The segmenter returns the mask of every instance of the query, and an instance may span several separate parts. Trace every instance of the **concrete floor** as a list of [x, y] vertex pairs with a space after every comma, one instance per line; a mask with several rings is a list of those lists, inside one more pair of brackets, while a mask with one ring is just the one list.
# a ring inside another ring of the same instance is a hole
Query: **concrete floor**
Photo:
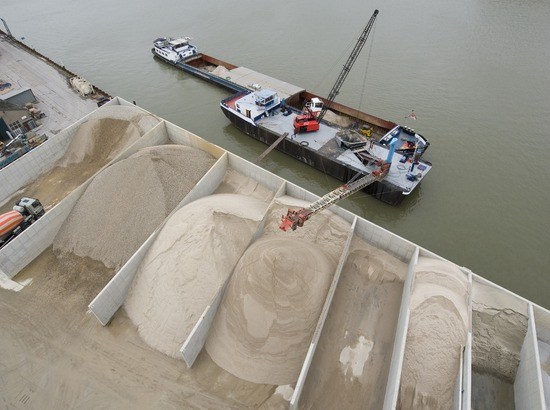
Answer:
[[43, 124], [34, 130], [39, 135], [45, 134], [49, 137], [64, 129], [97, 108], [96, 100], [82, 97], [70, 87], [69, 78], [52, 65], [23, 48], [18, 44], [0, 36], [0, 80], [11, 83], [13, 90], [30, 87], [39, 102], [34, 105], [43, 112], [46, 116], [39, 121]]

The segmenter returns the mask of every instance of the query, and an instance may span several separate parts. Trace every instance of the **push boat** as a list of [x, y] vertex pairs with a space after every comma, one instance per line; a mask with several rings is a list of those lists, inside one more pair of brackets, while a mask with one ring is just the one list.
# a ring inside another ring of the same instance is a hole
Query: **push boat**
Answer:
[[[221, 101], [220, 106], [227, 118], [240, 130], [255, 139], [269, 145], [276, 145], [276, 149], [312, 167], [345, 183], [355, 180], [359, 177], [371, 174], [378, 166], [381, 159], [391, 159], [391, 165], [384, 179], [365, 187], [364, 192], [388, 204], [398, 205], [418, 187], [432, 167], [423, 157], [430, 144], [426, 138], [409, 127], [391, 122], [326, 99], [304, 89], [246, 68], [237, 66], [214, 57], [201, 53], [174, 60], [157, 52], [155, 46], [152, 53], [162, 60], [197, 77], [235, 92]], [[329, 103], [330, 107], [315, 132], [307, 133], [295, 128], [296, 118], [307, 112], [315, 115]]]
[[192, 39], [188, 37], [176, 38], [166, 38], [162, 37], [156, 39], [153, 43], [153, 53], [166, 60], [173, 62], [182, 61], [197, 54], [197, 48], [188, 42]]

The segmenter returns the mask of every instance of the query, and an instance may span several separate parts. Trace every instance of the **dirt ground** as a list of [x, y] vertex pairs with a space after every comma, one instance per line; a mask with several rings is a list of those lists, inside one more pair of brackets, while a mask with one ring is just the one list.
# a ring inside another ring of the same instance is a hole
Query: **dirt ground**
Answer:
[[183, 361], [171, 358], [149, 348], [139, 337], [134, 327], [121, 308], [108, 327], [103, 327], [87, 310], [87, 305], [109, 280], [114, 272], [91, 260], [83, 260], [77, 257], [64, 259], [60, 262], [49, 248], [14, 279], [20, 281], [31, 278], [32, 282], [19, 292], [0, 289], [0, 380], [0, 408], [117, 408], [130, 407], [155, 408], [235, 408], [258, 407], [272, 396], [276, 386], [257, 385], [241, 381], [218, 367], [203, 351], [192, 370], [188, 370]]

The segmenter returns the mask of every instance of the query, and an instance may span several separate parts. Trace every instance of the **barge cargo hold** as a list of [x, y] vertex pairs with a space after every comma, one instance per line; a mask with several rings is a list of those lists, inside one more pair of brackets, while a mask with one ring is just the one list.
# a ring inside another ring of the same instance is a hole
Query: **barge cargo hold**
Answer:
[[[345, 183], [358, 175], [368, 175], [374, 168], [367, 158], [386, 158], [389, 151], [388, 145], [393, 140], [397, 141], [396, 151], [388, 177], [365, 188], [366, 193], [388, 204], [397, 205], [417, 187], [431, 169], [433, 164], [421, 158], [430, 145], [425, 137], [411, 129], [334, 102], [330, 106], [331, 118], [325, 117], [318, 132], [307, 134], [294, 134], [293, 120], [307, 103], [317, 98], [324, 104], [327, 100], [296, 86], [251, 70], [245, 67], [240, 67], [205, 54], [199, 54], [186, 58], [174, 60], [161, 55], [153, 47], [152, 52], [158, 58], [190, 74], [237, 93], [225, 99], [219, 105], [228, 119], [239, 129], [251, 137], [268, 145], [275, 143], [285, 132], [290, 134], [275, 148], [302, 162]], [[342, 146], [335, 137], [343, 130], [357, 136], [364, 130], [369, 137], [362, 145], [349, 148]], [[264, 107], [254, 104], [256, 97], [269, 90], [276, 92], [279, 103]], [[249, 111], [238, 112], [237, 104], [241, 100], [249, 105]], [[253, 115], [251, 107], [257, 110], [257, 116]]]

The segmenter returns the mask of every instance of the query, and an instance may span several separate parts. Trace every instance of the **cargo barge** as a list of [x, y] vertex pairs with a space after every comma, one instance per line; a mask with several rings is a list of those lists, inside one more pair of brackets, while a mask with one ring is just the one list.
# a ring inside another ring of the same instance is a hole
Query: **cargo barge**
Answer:
[[302, 114], [306, 106], [312, 107], [315, 103], [323, 105], [329, 102], [324, 98], [291, 84], [201, 53], [186, 55], [169, 54], [165, 52], [167, 41], [180, 45], [185, 39], [161, 39], [155, 41], [152, 51], [155, 57], [199, 78], [223, 87], [236, 93], [221, 101], [220, 106], [227, 118], [239, 129], [251, 137], [268, 145], [277, 144], [276, 149], [345, 183], [359, 176], [370, 174], [375, 168], [375, 160], [388, 157], [390, 142], [395, 141], [395, 154], [387, 177], [368, 186], [363, 191], [388, 204], [397, 205], [417, 187], [431, 169], [433, 164], [421, 158], [430, 145], [425, 137], [406, 127], [331, 101], [329, 114], [320, 123], [319, 130], [314, 133], [297, 132], [293, 125], [296, 117]]

